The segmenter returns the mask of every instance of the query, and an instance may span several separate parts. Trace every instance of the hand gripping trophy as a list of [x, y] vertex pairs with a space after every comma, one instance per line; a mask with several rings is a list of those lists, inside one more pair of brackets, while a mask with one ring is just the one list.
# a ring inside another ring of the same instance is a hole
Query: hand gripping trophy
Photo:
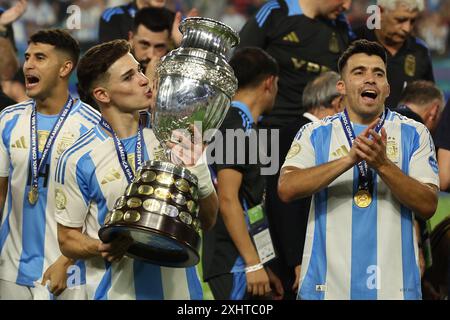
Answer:
[[[174, 133], [181, 131], [190, 132], [189, 139], [194, 140], [198, 133], [207, 133], [220, 126], [226, 114], [233, 96], [237, 88], [237, 81], [231, 68], [226, 61], [227, 55], [231, 48], [239, 43], [239, 37], [231, 28], [208, 18], [187, 18], [179, 27], [183, 35], [181, 47], [172, 51], [164, 57], [158, 69], [159, 83], [155, 109], [152, 115], [152, 127], [156, 136], [160, 142], [163, 150], [157, 160], [147, 161], [138, 169], [134, 180], [127, 188], [125, 194], [117, 200], [115, 206], [106, 217], [104, 225], [99, 232], [101, 241], [108, 242], [118, 235], [125, 235], [132, 238], [133, 243], [126, 252], [128, 256], [155, 264], [172, 267], [185, 267], [197, 264], [199, 260], [200, 230], [197, 177], [186, 168], [168, 161], [171, 157], [166, 143], [174, 140]], [[209, 141], [208, 137], [200, 135], [202, 141]]]

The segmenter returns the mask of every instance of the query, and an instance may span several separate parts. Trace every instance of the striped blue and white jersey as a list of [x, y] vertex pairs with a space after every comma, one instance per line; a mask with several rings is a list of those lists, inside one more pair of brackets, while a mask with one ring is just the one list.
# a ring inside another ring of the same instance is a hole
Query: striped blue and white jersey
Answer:
[[[33, 286], [33, 281], [40, 281], [43, 274], [46, 270], [61, 254], [57, 238], [56, 221], [54, 215], [55, 206], [53, 192], [49, 192], [52, 188], [51, 170], [55, 170], [58, 159], [64, 150], [90, 129], [96, 125], [100, 119], [100, 115], [96, 110], [77, 99], [53, 144], [46, 162], [39, 174], [39, 196], [38, 201], [34, 206], [29, 203], [27, 197], [31, 185], [30, 144], [30, 123], [33, 101], [31, 100], [5, 108], [0, 114], [0, 177], [8, 177], [8, 190], [0, 232], [0, 279], [27, 286]], [[57, 120], [58, 116], [50, 116], [37, 113], [38, 149], [40, 157], [49, 134]]]
[[[421, 299], [421, 291], [417, 242], [413, 224], [414, 216], [410, 210], [401, 204], [372, 168], [373, 184], [372, 203], [366, 208], [360, 208], [353, 202], [353, 195], [357, 192], [359, 175], [356, 165], [340, 176], [327, 187], [313, 195], [308, 221], [298, 295], [299, 299]], [[421, 182], [438, 186], [439, 182], [434, 146], [428, 130], [421, 124], [389, 110], [384, 127], [387, 134], [387, 156], [393, 162], [407, 175]], [[300, 168], [308, 168], [320, 165], [340, 158], [349, 152], [349, 146], [340, 119], [341, 114], [308, 124], [300, 129], [282, 167], [293, 166]], [[364, 130], [365, 126], [352, 124], [357, 136]]]
[[[56, 196], [64, 200], [63, 205], [59, 205], [56, 212], [57, 222], [67, 227], [82, 228], [89, 237], [98, 239], [98, 232], [104, 221], [108, 211], [112, 209], [117, 199], [123, 195], [128, 184], [118, 158], [113, 139], [104, 132], [100, 126], [96, 126], [79, 140], [62, 155], [58, 164], [55, 177], [56, 183]], [[166, 268], [125, 257], [118, 262], [110, 263], [100, 257], [95, 257], [86, 260], [86, 286], [89, 299], [202, 299], [202, 290], [195, 267], [187, 268]], [[144, 159], [149, 160], [153, 158], [153, 154], [159, 143], [151, 129], [143, 128], [143, 141]], [[137, 136], [121, 140], [127, 152], [129, 164], [134, 168], [134, 155]]]

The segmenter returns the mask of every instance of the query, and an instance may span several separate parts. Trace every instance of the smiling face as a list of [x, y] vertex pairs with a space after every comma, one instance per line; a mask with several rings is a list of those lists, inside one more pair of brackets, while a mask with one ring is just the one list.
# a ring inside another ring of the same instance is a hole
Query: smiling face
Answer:
[[342, 80], [338, 81], [337, 86], [338, 90], [345, 98], [350, 116], [354, 115], [352, 120], [362, 123], [371, 121], [380, 115], [384, 108], [385, 99], [389, 96], [390, 88], [387, 80], [386, 67], [382, 59], [376, 55], [368, 55], [364, 53], [358, 53], [351, 56], [348, 60], [342, 72]]
[[64, 54], [56, 49], [53, 45], [38, 43], [30, 43], [25, 53], [25, 62], [23, 68], [25, 79], [26, 93], [30, 98], [37, 99], [44, 99], [50, 96], [52, 92], [63, 80], [64, 73], [61, 71], [66, 60]]
[[[94, 94], [99, 93], [101, 94], [100, 99], [105, 103], [116, 106], [119, 109], [124, 112], [132, 112], [138, 110], [149, 109], [152, 97], [152, 92], [150, 86], [149, 80], [142, 72], [141, 67], [134, 57], [129, 53], [118, 59], [108, 70], [107, 73], [109, 77], [102, 87], [93, 88]], [[104, 93], [101, 92], [102, 89]]]

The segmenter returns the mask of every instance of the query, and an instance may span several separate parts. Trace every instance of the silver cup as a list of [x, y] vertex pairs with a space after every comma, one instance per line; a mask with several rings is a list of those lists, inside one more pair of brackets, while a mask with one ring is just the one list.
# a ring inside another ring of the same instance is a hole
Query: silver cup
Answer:
[[173, 132], [181, 129], [194, 135], [194, 131], [203, 133], [202, 140], [209, 141], [215, 131], [221, 124], [228, 110], [232, 98], [237, 88], [237, 82], [232, 69], [227, 62], [227, 57], [232, 47], [238, 44], [240, 38], [230, 27], [211, 19], [197, 17], [185, 19], [179, 27], [183, 35], [181, 47], [172, 51], [164, 57], [158, 68], [158, 90], [155, 109], [152, 113], [152, 127], [156, 136], [161, 143], [162, 149], [156, 161], [148, 161], [137, 171], [135, 181], [129, 185], [124, 196], [118, 199], [115, 208], [108, 213], [104, 226], [99, 230], [99, 238], [108, 243], [118, 234], [127, 235], [134, 240], [127, 254], [132, 257], [163, 266], [178, 267], [185, 267], [197, 264], [199, 260], [200, 231], [197, 178], [185, 168], [167, 162], [170, 152], [166, 147], [166, 142], [171, 140]]

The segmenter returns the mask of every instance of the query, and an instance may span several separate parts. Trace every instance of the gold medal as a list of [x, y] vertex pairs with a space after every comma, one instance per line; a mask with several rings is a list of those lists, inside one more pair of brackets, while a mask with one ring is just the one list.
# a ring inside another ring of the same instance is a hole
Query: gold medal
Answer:
[[367, 207], [371, 204], [372, 200], [371, 194], [366, 190], [360, 190], [355, 194], [354, 199], [356, 205], [361, 208], [365, 208]]
[[31, 205], [35, 205], [37, 203], [38, 197], [38, 188], [33, 186], [32, 186], [29, 192], [28, 193], [28, 200]]

